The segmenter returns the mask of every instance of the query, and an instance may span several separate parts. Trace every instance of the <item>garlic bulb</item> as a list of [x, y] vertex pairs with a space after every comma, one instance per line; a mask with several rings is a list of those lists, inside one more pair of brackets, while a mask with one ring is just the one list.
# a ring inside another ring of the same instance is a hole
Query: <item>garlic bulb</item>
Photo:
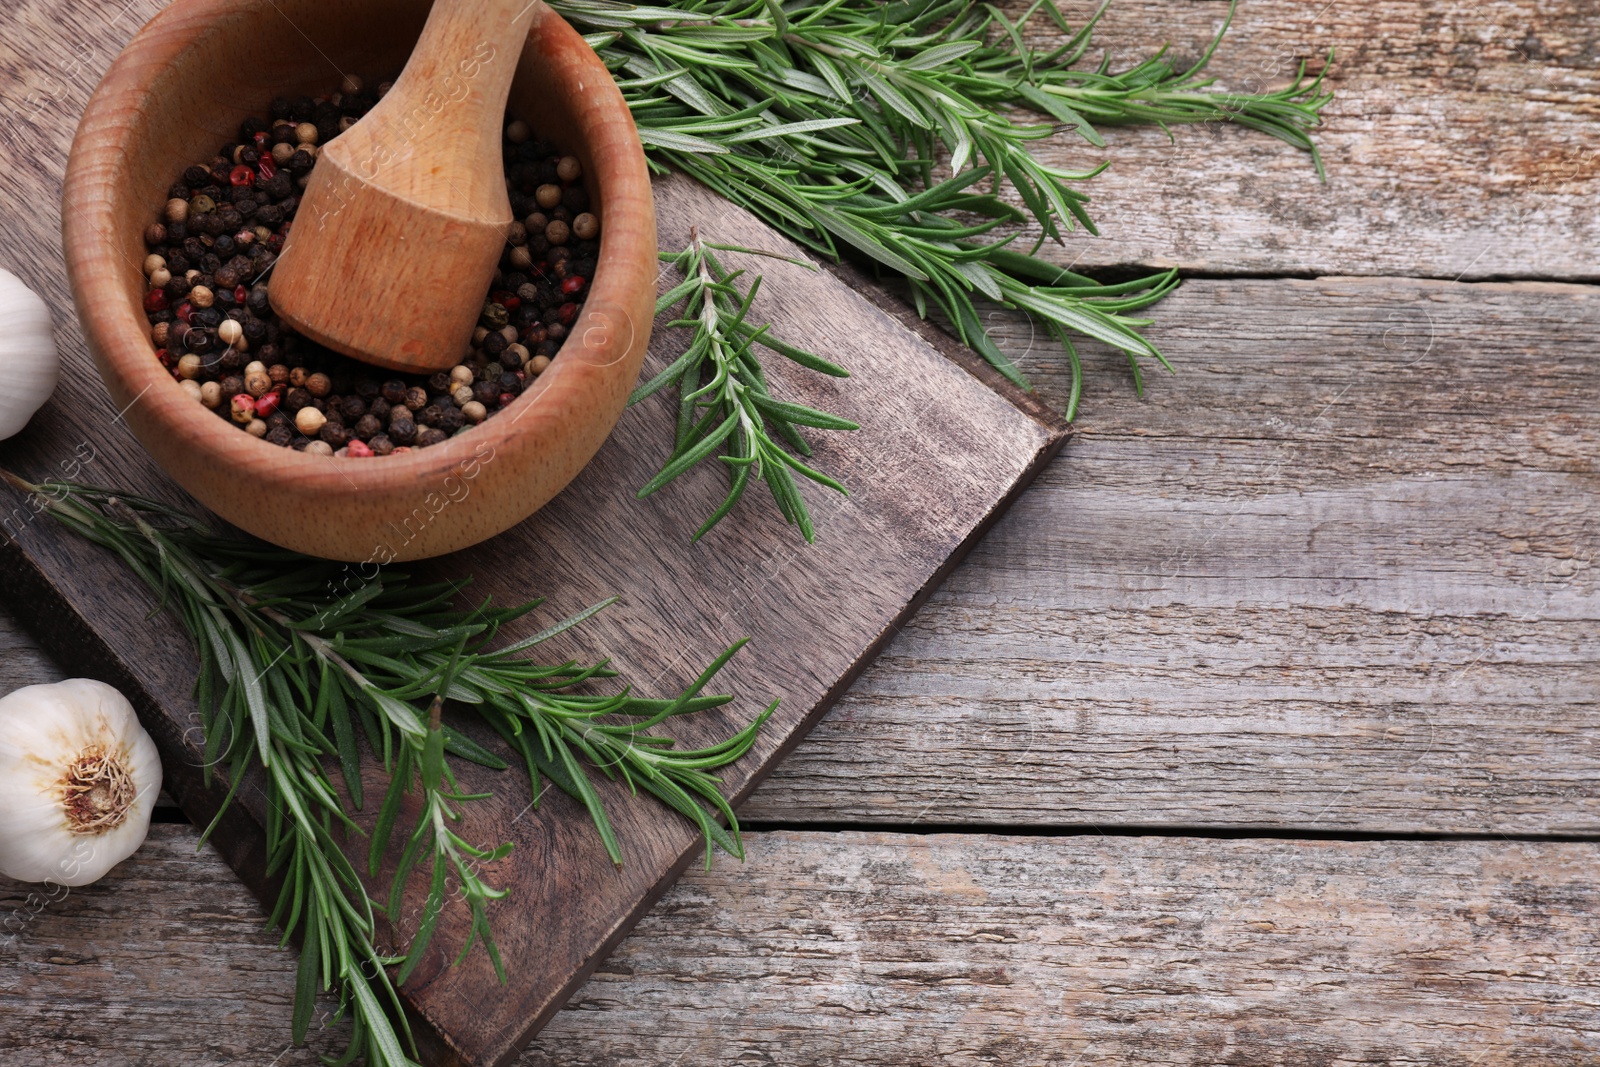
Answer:
[[155, 745], [139, 724], [131, 704], [113, 687], [90, 679], [75, 679], [25, 687], [0, 699], [0, 875], [24, 881], [79, 886], [94, 882], [143, 843], [161, 782], [161, 769]]
[[0, 270], [0, 322], [6, 325], [0, 336], [0, 441], [18, 434], [52, 394], [57, 384], [59, 361], [53, 339], [51, 318], [47, 305], [19, 279], [8, 271]]

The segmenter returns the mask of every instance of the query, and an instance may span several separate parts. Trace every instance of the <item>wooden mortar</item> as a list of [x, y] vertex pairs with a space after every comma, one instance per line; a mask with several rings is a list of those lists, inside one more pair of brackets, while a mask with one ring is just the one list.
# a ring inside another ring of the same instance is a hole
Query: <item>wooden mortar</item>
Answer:
[[549, 369], [513, 404], [463, 435], [406, 454], [362, 459], [317, 457], [257, 440], [189, 397], [157, 360], [143, 309], [143, 231], [156, 217], [178, 164], [210, 157], [248, 114], [262, 114], [273, 96], [326, 93], [348, 72], [377, 75], [401, 68], [430, 9], [427, 0], [177, 0], [142, 29], [111, 67], [86, 108], [68, 161], [63, 209], [65, 257], [80, 321], [112, 400], [150, 454], [182, 487], [224, 519], [275, 544], [320, 556], [368, 564], [436, 556], [479, 542], [521, 521], [558, 493], [592, 457], [614, 426], [637, 379], [651, 328], [657, 268], [654, 211], [643, 151], [623, 98], [598, 58], [571, 27], [538, 0], [510, 96], [510, 110], [582, 163], [602, 229], [600, 253], [588, 300]]

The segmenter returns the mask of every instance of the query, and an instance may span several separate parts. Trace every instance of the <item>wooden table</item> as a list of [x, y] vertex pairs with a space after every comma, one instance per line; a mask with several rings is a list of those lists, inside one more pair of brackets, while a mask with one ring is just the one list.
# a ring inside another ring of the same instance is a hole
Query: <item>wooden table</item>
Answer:
[[[533, 1065], [1230, 1063], [1589, 1064], [1600, 1054], [1600, 727], [1600, 597], [1592, 564], [1600, 536], [1600, 138], [1600, 18], [1581, 0], [1334, 3], [1246, 0], [1213, 69], [1230, 88], [1281, 81], [1296, 61], [1339, 48], [1323, 145], [1330, 180], [1318, 185], [1302, 156], [1235, 126], [1113, 131], [1114, 170], [1091, 186], [1103, 240], [1074, 240], [1060, 256], [1082, 269], [1181, 264], [1192, 279], [1158, 308], [1154, 336], [1179, 367], [1137, 400], [1112, 354], [1095, 351], [1078, 437], [748, 805], [750, 860], [688, 875], [623, 944], [520, 1061]], [[312, 1051], [286, 1048], [294, 959], [274, 949], [258, 906], [188, 824], [171, 820], [107, 884], [32, 902], [10, 883], [0, 887], [0, 1065], [312, 1064]], [[1125, 59], [1159, 27], [1186, 56], [1198, 52], [1221, 6], [1121, 0], [1105, 21], [1100, 43]], [[51, 56], [2, 73], [13, 151], [26, 151], [27, 123], [54, 122], [50, 78], [82, 79], [108, 57]], [[1065, 397], [1065, 360], [1018, 319], [1002, 319], [1009, 349], [1052, 402]], [[69, 675], [0, 620], [0, 690]], [[143, 19], [155, 4], [137, 0], [83, 16]], [[1091, 154], [1062, 138], [1053, 150], [1076, 167]]]

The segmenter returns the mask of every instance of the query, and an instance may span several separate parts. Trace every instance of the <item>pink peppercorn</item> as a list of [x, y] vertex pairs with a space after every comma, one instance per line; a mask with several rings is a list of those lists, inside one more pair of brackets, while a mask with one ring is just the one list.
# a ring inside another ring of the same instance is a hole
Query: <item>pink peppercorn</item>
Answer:
[[578, 305], [572, 302], [568, 302], [561, 305], [558, 313], [560, 321], [562, 325], [569, 325], [573, 322], [577, 315], [578, 309]]
[[263, 154], [259, 161], [258, 166], [260, 177], [263, 181], [269, 180], [276, 175], [276, 165], [270, 154]]
[[249, 165], [241, 164], [232, 168], [229, 175], [231, 184], [236, 187], [249, 186], [254, 184], [255, 172]]
[[186, 324], [190, 324], [193, 309], [190, 301], [182, 301], [174, 311], [175, 317]]
[[248, 289], [242, 284], [235, 286], [234, 295], [236, 304], [242, 306], [246, 303], [248, 296]]
[[158, 312], [168, 309], [169, 303], [165, 291], [161, 289], [151, 289], [146, 293], [143, 303], [144, 309], [148, 312]]
[[574, 295], [581, 291], [588, 281], [584, 277], [577, 275], [573, 275], [563, 281], [561, 287], [563, 293], [569, 295]]
[[281, 400], [281, 394], [276, 390], [271, 390], [255, 401], [254, 408], [256, 416], [265, 419], [274, 413], [279, 407]]
[[352, 437], [346, 447], [347, 456], [353, 458], [371, 458], [374, 454], [368, 444], [356, 437]]
[[509, 392], [500, 393], [499, 400], [500, 407], [505, 407], [509, 405], [516, 399], [515, 395]]

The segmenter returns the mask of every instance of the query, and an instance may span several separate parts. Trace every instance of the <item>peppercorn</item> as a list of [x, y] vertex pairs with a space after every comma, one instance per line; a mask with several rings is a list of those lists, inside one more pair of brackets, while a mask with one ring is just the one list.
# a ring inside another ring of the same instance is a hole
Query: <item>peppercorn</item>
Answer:
[[432, 426], [420, 428], [417, 432], [416, 443], [418, 447], [429, 447], [443, 442], [448, 439], [448, 434]]
[[487, 333], [481, 349], [488, 356], [497, 358], [507, 347], [506, 339], [499, 331]]
[[575, 217], [571, 224], [571, 233], [582, 240], [591, 240], [599, 234], [599, 220], [594, 214], [587, 212], [582, 212]]
[[232, 319], [226, 319], [218, 326], [217, 337], [223, 343], [231, 347], [244, 344], [244, 334], [243, 327], [236, 321]]
[[318, 398], [326, 397], [330, 393], [332, 386], [331, 380], [325, 373], [317, 372], [307, 376], [305, 387], [312, 396]]
[[473, 373], [470, 368], [463, 365], [457, 365], [449, 371], [449, 381], [452, 386], [456, 386], [466, 384], [470, 384], [474, 377]]
[[477, 383], [472, 387], [473, 399], [487, 406], [493, 406], [500, 391], [497, 382], [484, 380]]
[[448, 373], [441, 371], [429, 376], [427, 383], [428, 389], [434, 393], [447, 393], [450, 388], [450, 381]]
[[184, 379], [198, 379], [201, 375], [202, 362], [200, 356], [192, 353], [183, 355], [178, 361], [177, 368], [178, 374]]
[[[409, 418], [401, 418], [391, 422], [388, 431], [388, 437], [398, 445], [405, 446], [413, 443], [417, 439], [418, 429], [414, 421]], [[407, 409], [396, 409], [402, 411]]]
[[371, 458], [374, 454], [366, 444], [358, 438], [353, 438], [348, 441], [345, 452], [346, 456], [353, 458]]
[[428, 404], [428, 391], [419, 386], [413, 386], [407, 390], [404, 399], [404, 406], [414, 412], [420, 410]]
[[528, 364], [528, 369], [535, 375], [541, 374], [549, 367], [551, 360], [545, 355], [541, 354], [534, 357]]
[[480, 317], [480, 321], [485, 328], [490, 331], [497, 330], [506, 325], [509, 320], [507, 309], [503, 305], [492, 302], [486, 302]]
[[251, 373], [247, 372], [245, 376], [245, 387], [246, 393], [256, 398], [260, 398], [268, 392], [272, 384], [269, 377], [263, 372], [258, 371]]
[[404, 402], [407, 385], [398, 379], [390, 379], [383, 382], [380, 388], [380, 394], [384, 400], [391, 404], [399, 404]]
[[318, 434], [320, 438], [335, 449], [344, 447], [350, 439], [350, 433], [343, 425], [329, 420], [322, 425]]
[[361, 416], [354, 425], [354, 432], [357, 437], [363, 440], [367, 440], [382, 430], [383, 424], [378, 418], [369, 413]]
[[565, 244], [570, 237], [571, 232], [568, 224], [560, 220], [552, 220], [546, 227], [544, 231], [544, 237], [552, 246], [560, 246]]
[[220, 406], [223, 395], [223, 389], [217, 381], [208, 381], [200, 384], [200, 399], [203, 405], [214, 410]]
[[[295, 412], [294, 421], [297, 429], [308, 437], [317, 435], [327, 421], [325, 416], [313, 406], [302, 406]], [[294, 391], [291, 389], [291, 398]]]
[[255, 398], [247, 393], [241, 393], [233, 396], [230, 405], [230, 415], [233, 421], [241, 425], [246, 425], [255, 418]]

